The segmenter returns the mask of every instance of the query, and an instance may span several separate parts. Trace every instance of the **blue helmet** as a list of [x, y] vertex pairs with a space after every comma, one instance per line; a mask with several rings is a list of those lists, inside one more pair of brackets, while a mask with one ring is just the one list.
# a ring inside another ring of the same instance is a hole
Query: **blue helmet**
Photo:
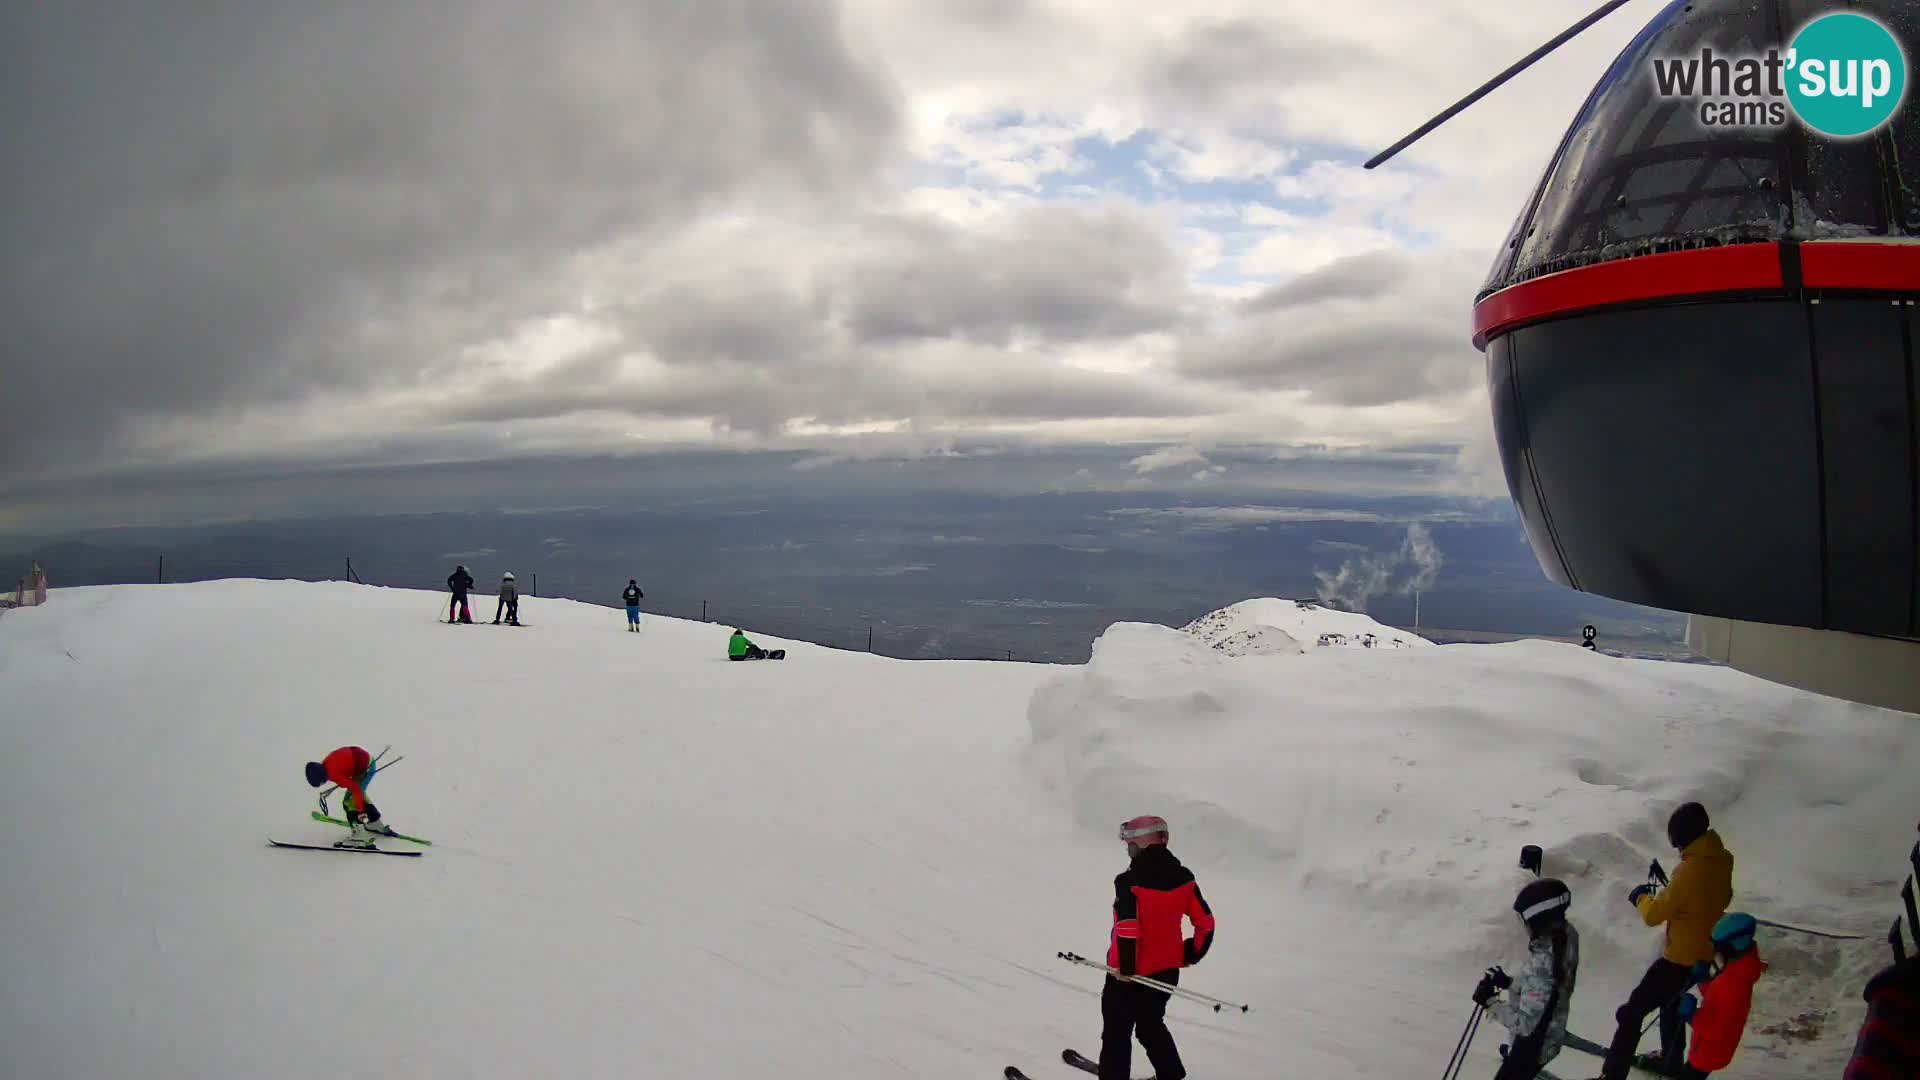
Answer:
[[1716, 950], [1735, 957], [1752, 950], [1758, 923], [1753, 916], [1744, 912], [1729, 912], [1716, 923], [1711, 932], [1711, 937]]

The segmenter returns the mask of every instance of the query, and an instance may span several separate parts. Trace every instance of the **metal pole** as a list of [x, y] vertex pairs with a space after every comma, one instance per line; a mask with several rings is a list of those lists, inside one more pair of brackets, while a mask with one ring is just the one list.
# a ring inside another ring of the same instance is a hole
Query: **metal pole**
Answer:
[[537, 571], [530, 575], [531, 579], [530, 584], [530, 595], [538, 597], [537, 578]]
[[1553, 39], [1533, 51], [1470, 94], [1445, 110], [1387, 149], [1365, 163], [1365, 168], [1370, 170], [1383, 163], [1472, 104], [1512, 78], [1524, 69], [1617, 9], [1625, 5], [1630, 0], [1611, 0]]
[[156, 583], [164, 583], [164, 554], [161, 554], [158, 559], [156, 574]]
[[873, 629], [871, 625], [869, 625], [867, 639], [867, 650], [870, 654], [873, 650]]
[[704, 599], [702, 600], [701, 621], [704, 623], [708, 621], [708, 602]]

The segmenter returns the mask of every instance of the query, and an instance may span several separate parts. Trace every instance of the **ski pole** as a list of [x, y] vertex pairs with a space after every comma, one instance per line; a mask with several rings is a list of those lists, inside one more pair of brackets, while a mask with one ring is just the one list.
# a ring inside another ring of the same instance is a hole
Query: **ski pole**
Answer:
[[1842, 934], [1820, 931], [1762, 919], [1756, 918], [1756, 922], [1760, 925], [1800, 934], [1839, 940], [1866, 940], [1870, 935], [1862, 935]]
[[[404, 754], [397, 756], [391, 760], [382, 763], [379, 758], [391, 750], [391, 744], [374, 757], [369, 767], [369, 775], [374, 774], [399, 762], [405, 758]], [[327, 801], [331, 795], [340, 789], [338, 784], [330, 784], [325, 788], [318, 795], [320, 807], [323, 813], [331, 813]]]
[[1657, 1024], [1668, 1008], [1675, 1006], [1681, 999], [1702, 983], [1690, 981], [1688, 985], [1668, 999], [1654, 1010], [1649, 1020], [1640, 1030], [1643, 1037]]
[[1474, 1009], [1443, 1075], [1442, 1080], [1455, 1080], [1463, 1066], [1473, 1038], [1477, 1032], [1477, 1027], [1486, 1009], [1476, 1002]]
[[1183, 997], [1212, 1006], [1215, 1012], [1219, 1012], [1223, 1007], [1236, 1008], [1243, 1013], [1248, 1011], [1249, 1005], [1234, 1003], [1195, 992], [1139, 975], [1125, 976], [1118, 970], [1070, 952], [1059, 952], [1057, 956], [1070, 962], [1104, 971], [1117, 977], [1123, 977], [1169, 994]]

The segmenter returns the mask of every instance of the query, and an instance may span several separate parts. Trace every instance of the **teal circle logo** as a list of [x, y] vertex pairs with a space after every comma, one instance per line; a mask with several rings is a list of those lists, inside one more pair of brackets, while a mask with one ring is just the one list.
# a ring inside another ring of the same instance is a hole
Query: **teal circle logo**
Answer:
[[1787, 96], [1795, 112], [1808, 126], [1825, 135], [1844, 138], [1869, 134], [1887, 123], [1903, 101], [1907, 81], [1906, 58], [1899, 42], [1880, 22], [1858, 13], [1844, 12], [1822, 16], [1805, 25], [1789, 45]]

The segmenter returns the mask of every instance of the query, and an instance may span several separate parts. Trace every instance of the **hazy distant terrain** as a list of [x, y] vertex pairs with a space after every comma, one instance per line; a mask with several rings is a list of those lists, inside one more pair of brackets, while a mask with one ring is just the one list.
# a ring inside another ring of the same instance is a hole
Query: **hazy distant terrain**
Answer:
[[1401, 627], [1414, 625], [1412, 588], [1420, 588], [1420, 623], [1439, 641], [1528, 634], [1577, 639], [1583, 623], [1597, 625], [1603, 646], [1668, 652], [1683, 634], [1683, 618], [1567, 590], [1549, 582], [1538, 568], [1508, 504], [1444, 499], [1336, 499], [1317, 495], [1215, 506], [1165, 496], [1104, 493], [1011, 497], [962, 495], [657, 501], [622, 509], [342, 517], [163, 529], [124, 529], [0, 540], [0, 567], [9, 579], [37, 556], [59, 585], [234, 577], [345, 578], [349, 556], [357, 577], [370, 584], [440, 587], [456, 562], [468, 564], [486, 595], [503, 570], [515, 572], [523, 590], [613, 605], [630, 576], [647, 591], [646, 611], [698, 617], [705, 600], [710, 619], [843, 647], [865, 648], [870, 625], [875, 651], [897, 656], [992, 657], [1082, 663], [1096, 634], [1116, 620], [1182, 624], [1232, 601], [1252, 596], [1319, 597]]

